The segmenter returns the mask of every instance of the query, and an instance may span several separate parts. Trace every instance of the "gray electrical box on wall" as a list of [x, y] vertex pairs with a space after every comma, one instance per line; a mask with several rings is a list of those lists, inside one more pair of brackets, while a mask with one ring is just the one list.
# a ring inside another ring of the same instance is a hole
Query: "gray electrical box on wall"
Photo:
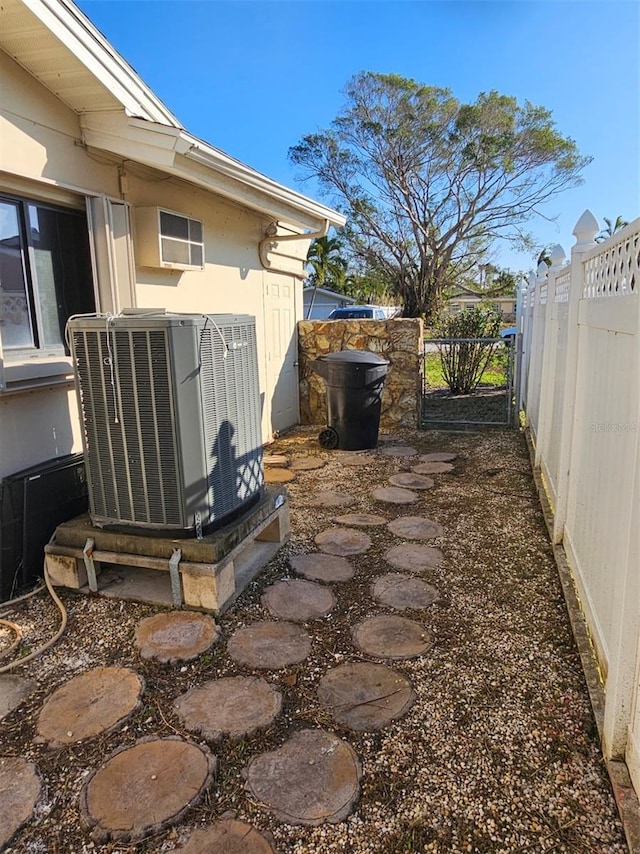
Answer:
[[165, 531], [183, 535], [198, 535], [215, 526], [259, 496], [264, 484], [260, 419], [260, 403], [255, 318], [245, 315], [137, 314], [132, 315], [79, 317], [68, 322], [81, 415], [91, 517], [94, 525]]

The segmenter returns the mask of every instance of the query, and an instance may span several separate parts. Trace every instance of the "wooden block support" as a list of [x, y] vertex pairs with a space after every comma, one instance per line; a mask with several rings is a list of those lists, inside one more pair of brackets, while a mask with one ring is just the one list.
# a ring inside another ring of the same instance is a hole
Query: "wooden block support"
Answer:
[[[227, 608], [288, 539], [290, 535], [290, 520], [288, 502], [285, 498], [267, 517], [254, 526], [235, 547], [216, 563], [200, 563], [193, 561], [180, 561], [179, 568], [184, 606], [219, 613]], [[127, 591], [135, 587], [135, 569], [160, 570], [158, 574], [167, 590], [161, 601], [171, 604], [169, 569], [169, 559], [142, 554], [95, 550], [92, 554], [98, 576], [98, 592], [107, 595], [118, 595], [109, 591], [109, 584], [101, 584], [100, 569], [110, 565], [118, 566], [127, 576]], [[87, 578], [81, 547], [58, 544], [55, 539], [45, 547], [45, 559], [48, 573], [54, 585], [88, 591]], [[142, 594], [122, 597], [158, 602], [157, 598], [147, 598]], [[167, 537], [167, 550], [169, 554], [176, 541]]]

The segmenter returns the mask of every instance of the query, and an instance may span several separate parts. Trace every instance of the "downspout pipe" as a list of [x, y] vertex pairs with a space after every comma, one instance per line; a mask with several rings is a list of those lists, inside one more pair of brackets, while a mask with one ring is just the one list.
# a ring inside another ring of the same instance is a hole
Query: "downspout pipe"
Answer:
[[259, 257], [263, 267], [273, 272], [283, 273], [289, 275], [293, 275], [299, 278], [306, 278], [306, 274], [294, 273], [290, 270], [274, 267], [272, 263], [267, 256], [270, 249], [281, 242], [296, 240], [312, 240], [327, 236], [331, 224], [329, 219], [324, 219], [322, 227], [317, 232], [308, 232], [299, 234], [277, 235], [278, 223], [274, 222], [269, 225], [265, 231], [265, 236], [259, 241]]

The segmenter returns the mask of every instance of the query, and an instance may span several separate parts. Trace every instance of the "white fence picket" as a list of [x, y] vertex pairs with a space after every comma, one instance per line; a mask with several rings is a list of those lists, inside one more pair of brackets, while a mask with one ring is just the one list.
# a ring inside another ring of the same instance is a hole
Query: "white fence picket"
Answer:
[[624, 758], [626, 750], [636, 790], [640, 791], [640, 699], [638, 691], [640, 620], [640, 580], [637, 568], [640, 538], [640, 497], [638, 488], [640, 453], [640, 218], [600, 244], [593, 242], [599, 225], [588, 210], [577, 223], [570, 265], [562, 267], [559, 253], [546, 277], [542, 269], [525, 296], [522, 314], [523, 352], [519, 385], [535, 454], [554, 513], [554, 541], [563, 543], [604, 680], [606, 697], [602, 738], [606, 757]]

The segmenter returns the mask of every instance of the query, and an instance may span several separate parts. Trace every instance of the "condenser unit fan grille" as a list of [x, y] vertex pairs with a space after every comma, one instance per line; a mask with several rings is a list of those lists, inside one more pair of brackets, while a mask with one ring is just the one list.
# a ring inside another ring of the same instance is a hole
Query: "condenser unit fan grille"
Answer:
[[179, 527], [184, 524], [178, 474], [177, 449], [166, 330], [146, 330], [108, 329], [108, 323], [104, 331], [74, 331], [73, 336], [87, 454], [87, 468], [91, 486], [92, 516]]

